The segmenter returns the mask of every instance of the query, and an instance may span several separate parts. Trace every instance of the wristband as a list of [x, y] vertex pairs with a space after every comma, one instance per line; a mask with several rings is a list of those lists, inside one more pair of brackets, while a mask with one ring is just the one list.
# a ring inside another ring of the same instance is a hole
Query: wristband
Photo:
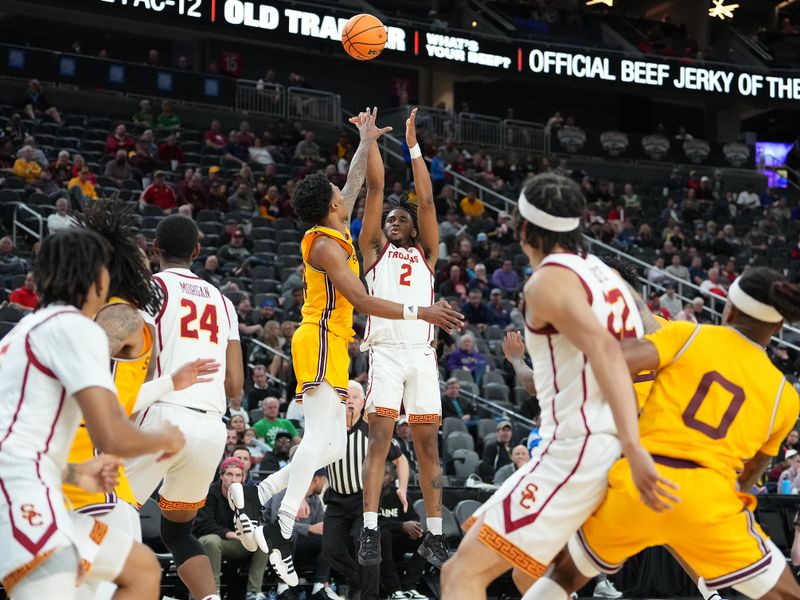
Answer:
[[419, 158], [423, 155], [422, 154], [419, 144], [418, 143], [411, 147], [410, 146], [409, 151], [411, 159]]
[[404, 320], [418, 320], [418, 306], [414, 305], [403, 305], [403, 316]]

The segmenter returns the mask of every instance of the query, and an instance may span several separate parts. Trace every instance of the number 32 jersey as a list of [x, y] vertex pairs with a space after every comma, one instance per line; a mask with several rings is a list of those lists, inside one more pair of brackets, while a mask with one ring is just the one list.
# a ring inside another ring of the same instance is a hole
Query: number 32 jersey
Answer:
[[687, 322], [672, 322], [645, 338], [655, 346], [659, 357], [659, 367], [653, 388], [641, 415], [639, 425], [643, 445], [653, 454], [692, 461], [734, 480], [744, 463], [758, 452], [771, 456], [776, 455], [782, 442], [796, 423], [800, 404], [797, 392], [780, 371], [772, 364], [763, 348], [734, 329], [726, 326], [700, 325]]
[[[591, 366], [583, 353], [551, 325], [535, 330], [528, 325], [526, 333], [527, 348], [531, 358], [541, 411], [540, 434], [544, 443], [602, 433], [615, 435], [617, 431], [609, 404], [602, 395]], [[536, 271], [546, 268], [565, 268], [574, 272], [582, 282], [591, 310], [601, 325], [618, 338], [639, 337], [643, 334], [643, 324], [632, 295], [618, 274], [593, 255], [554, 253], [545, 257]], [[528, 306], [526, 318], [529, 324], [535, 317], [535, 307]]]
[[194, 385], [186, 389], [173, 392], [161, 398], [163, 402], [221, 414], [226, 413], [226, 398], [224, 386], [227, 344], [231, 340], [239, 341], [238, 316], [231, 302], [216, 287], [195, 275], [188, 269], [174, 268], [165, 270], [155, 275], [156, 282], [162, 287], [165, 297], [161, 310], [156, 318], [156, 376], [173, 373], [183, 365], [201, 358], [213, 359], [221, 364], [220, 370], [212, 376], [212, 381]]

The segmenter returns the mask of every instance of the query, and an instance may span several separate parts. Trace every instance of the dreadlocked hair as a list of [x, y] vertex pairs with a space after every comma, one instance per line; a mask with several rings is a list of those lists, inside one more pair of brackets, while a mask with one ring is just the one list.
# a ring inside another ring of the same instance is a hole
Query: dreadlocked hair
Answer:
[[302, 222], [312, 225], [319, 225], [329, 212], [329, 207], [333, 193], [330, 182], [322, 170], [308, 175], [297, 185], [292, 202], [294, 210]]
[[615, 270], [619, 275], [631, 288], [636, 289], [639, 287], [638, 272], [634, 263], [613, 255], [604, 255], [598, 257], [609, 267]]
[[[580, 188], [576, 182], [568, 178], [551, 173], [544, 173], [534, 176], [524, 190], [525, 198], [537, 208], [553, 216], [571, 218], [582, 217], [586, 203]], [[581, 226], [572, 231], [564, 232], [556, 232], [545, 229], [526, 221], [519, 213], [518, 208], [515, 215], [517, 238], [535, 248], [539, 246], [544, 254], [549, 254], [557, 246], [572, 252], [577, 252], [585, 249]], [[523, 233], [523, 227], [527, 226]]]
[[739, 281], [739, 285], [743, 291], [755, 299], [775, 308], [788, 323], [800, 321], [800, 286], [791, 283], [781, 274], [771, 269], [764, 267], [753, 267], [746, 270]]
[[386, 219], [391, 212], [398, 209], [402, 210], [408, 213], [411, 218], [413, 228], [419, 231], [418, 220], [418, 213], [417, 206], [409, 201], [408, 196], [404, 194], [398, 204], [390, 209], [383, 212], [381, 222], [381, 229], [385, 226]]
[[93, 284], [100, 285], [102, 268], [108, 264], [111, 254], [110, 244], [96, 232], [83, 228], [70, 228], [56, 232], [45, 238], [41, 245], [40, 252], [34, 266], [34, 275], [40, 300], [40, 306], [45, 307], [54, 303], [62, 303], [81, 308], [86, 301], [90, 289]]
[[163, 301], [163, 291], [156, 283], [135, 239], [137, 220], [135, 212], [131, 206], [117, 201], [109, 200], [100, 200], [85, 206], [83, 218], [84, 225], [101, 235], [110, 243], [112, 250], [111, 258], [108, 266], [110, 275], [109, 296], [117, 296], [129, 302], [137, 308], [146, 311], [154, 316], [159, 312]]

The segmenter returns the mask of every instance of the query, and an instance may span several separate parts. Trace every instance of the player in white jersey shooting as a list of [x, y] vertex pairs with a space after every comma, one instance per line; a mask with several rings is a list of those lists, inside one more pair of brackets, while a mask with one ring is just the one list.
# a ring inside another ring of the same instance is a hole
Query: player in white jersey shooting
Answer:
[[[377, 514], [384, 475], [384, 462], [391, 443], [395, 423], [403, 405], [411, 426], [415, 450], [420, 466], [420, 481], [427, 515], [426, 534], [418, 552], [438, 568], [449, 557], [442, 532], [442, 477], [438, 448], [438, 432], [441, 413], [438, 368], [435, 352], [432, 347], [433, 326], [423, 321], [395, 321], [369, 316], [363, 349], [369, 348], [370, 366], [366, 403], [369, 418], [369, 446], [364, 469], [364, 523], [358, 555], [359, 563], [366, 566], [378, 564], [381, 560]], [[378, 146], [373, 144], [368, 158], [366, 207], [359, 242], [367, 286], [373, 296], [416, 306], [431, 306], [434, 298], [434, 279], [433, 272], [439, 253], [439, 234], [430, 176], [416, 138], [415, 121], [417, 109], [413, 109], [406, 123], [406, 140], [411, 153], [415, 187], [419, 201], [418, 210], [406, 202], [386, 214], [382, 228], [384, 192], [384, 167]]]
[[[97, 233], [81, 228], [70, 228], [45, 238], [34, 271], [40, 298], [40, 309], [23, 319], [0, 343], [0, 559], [0, 577], [6, 592], [15, 600], [38, 600], [42, 598], [75, 599], [77, 585], [86, 575], [95, 580], [112, 580], [119, 586], [115, 598], [157, 599], [161, 572], [151, 551], [128, 536], [84, 514], [70, 513], [62, 494], [62, 482], [72, 483], [92, 492], [109, 492], [116, 486], [118, 458], [106, 456], [91, 460], [78, 481], [74, 465], [66, 465], [70, 448], [82, 415], [93, 443], [100, 451], [126, 458], [157, 451], [168, 457], [181, 450], [185, 442], [178, 428], [165, 424], [148, 434], [137, 429], [122, 412], [111, 375], [108, 337], [91, 318], [105, 304], [109, 286], [109, 245]], [[106, 485], [87, 485], [101, 476], [91, 465], [114, 465], [114, 475]]]
[[[165, 294], [161, 310], [156, 317], [156, 377], [173, 372], [185, 363], [201, 358], [211, 359], [223, 366], [208, 382], [199, 383], [190, 389], [175, 391], [169, 386], [154, 403], [140, 412], [136, 422], [142, 430], [148, 431], [164, 422], [172, 422], [180, 428], [187, 439], [185, 449], [168, 460], [160, 461], [154, 456], [143, 457], [126, 464], [126, 470], [136, 499], [142, 504], [163, 480], [159, 490], [162, 515], [161, 532], [164, 543], [173, 554], [179, 576], [197, 600], [219, 600], [208, 557], [199, 541], [191, 535], [192, 523], [199, 508], [203, 505], [225, 447], [226, 431], [222, 418], [226, 411], [226, 398], [242, 392], [243, 368], [237, 314], [231, 302], [215, 287], [193, 274], [189, 268], [200, 251], [197, 226], [192, 220], [180, 215], [171, 215], [160, 221], [153, 250], [159, 255], [161, 270], [154, 278]], [[163, 379], [170, 386], [171, 378]]]
[[485, 598], [486, 587], [497, 577], [512, 567], [517, 588], [525, 591], [545, 570], [573, 534], [601, 502], [606, 492], [608, 470], [623, 451], [631, 464], [634, 480], [644, 502], [654, 510], [666, 510], [672, 484], [659, 476], [652, 458], [639, 442], [636, 400], [618, 339], [643, 335], [643, 324], [631, 293], [620, 277], [593, 255], [579, 254], [583, 245], [579, 222], [586, 203], [576, 182], [551, 173], [534, 177], [519, 197], [518, 237], [535, 271], [524, 287], [527, 348], [532, 361], [541, 412], [541, 442], [529, 464], [517, 471], [478, 511], [455, 556], [442, 569], [442, 598], [464, 600]]

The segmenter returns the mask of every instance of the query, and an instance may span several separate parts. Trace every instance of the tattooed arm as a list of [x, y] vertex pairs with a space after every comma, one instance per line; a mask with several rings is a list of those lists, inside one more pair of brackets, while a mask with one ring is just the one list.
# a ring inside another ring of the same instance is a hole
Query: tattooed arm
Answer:
[[503, 341], [503, 351], [506, 358], [511, 364], [520, 383], [532, 397], [536, 397], [536, 391], [533, 371], [524, 361], [525, 346], [520, 332], [508, 332]]
[[68, 463], [62, 473], [62, 482], [75, 486], [92, 493], [104, 492], [111, 493], [118, 483], [119, 471], [122, 461], [117, 457], [107, 454], [102, 454], [98, 456], [81, 463]]
[[367, 107], [366, 111], [349, 120], [359, 129], [360, 139], [359, 145], [351, 161], [346, 182], [341, 192], [347, 208], [348, 219], [352, 213], [360, 190], [364, 182], [367, 165], [367, 159], [370, 148], [380, 136], [392, 130], [392, 127], [378, 128], [375, 123], [377, 115], [377, 107], [371, 110]]
[[381, 219], [383, 210], [385, 177], [384, 166], [377, 144], [372, 144], [369, 150], [366, 173], [367, 191], [365, 210], [362, 222], [362, 228], [358, 240], [362, 258], [364, 271], [369, 270], [377, 260], [379, 254], [386, 240], [385, 236], [381, 228]]
[[144, 320], [136, 309], [126, 304], [114, 304], [101, 309], [96, 316], [95, 320], [104, 330], [109, 338], [110, 357], [127, 356], [137, 356], [142, 350], [144, 343], [144, 338], [142, 331]]

